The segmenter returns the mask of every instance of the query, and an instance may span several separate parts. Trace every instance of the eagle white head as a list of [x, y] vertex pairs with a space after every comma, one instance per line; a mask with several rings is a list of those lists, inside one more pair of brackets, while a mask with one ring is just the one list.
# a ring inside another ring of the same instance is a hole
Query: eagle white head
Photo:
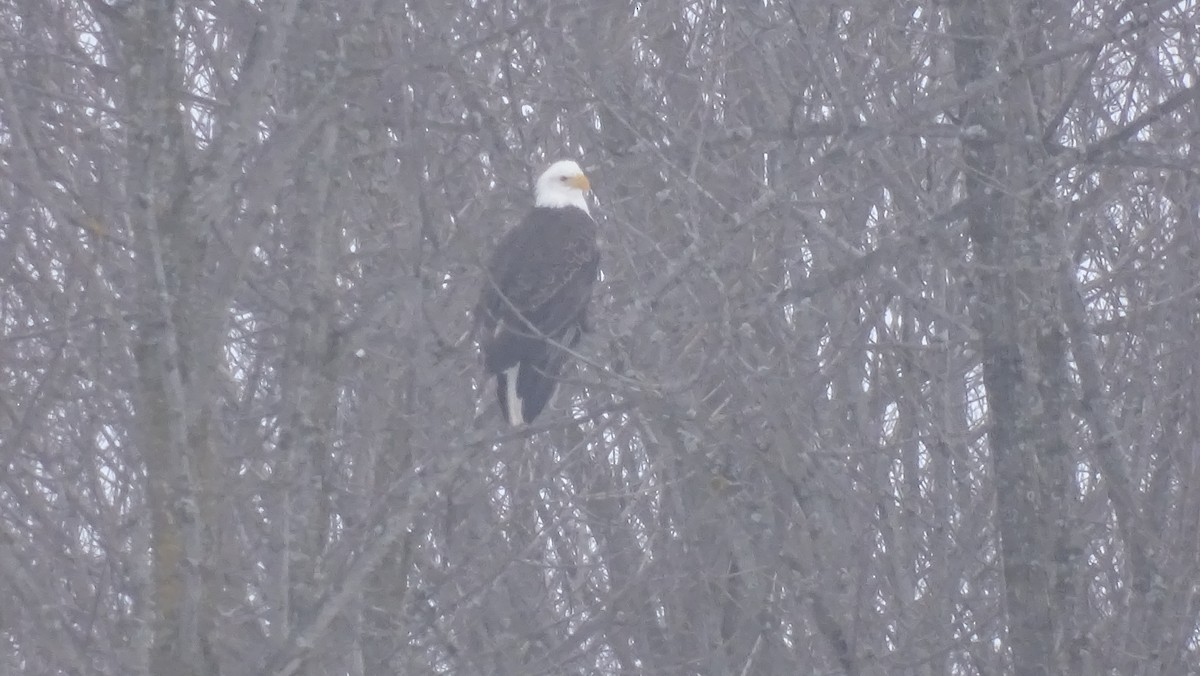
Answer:
[[589, 180], [575, 161], [561, 160], [554, 163], [540, 175], [535, 186], [535, 206], [540, 207], [561, 208], [573, 206], [588, 212], [588, 208], [585, 195], [590, 189]]

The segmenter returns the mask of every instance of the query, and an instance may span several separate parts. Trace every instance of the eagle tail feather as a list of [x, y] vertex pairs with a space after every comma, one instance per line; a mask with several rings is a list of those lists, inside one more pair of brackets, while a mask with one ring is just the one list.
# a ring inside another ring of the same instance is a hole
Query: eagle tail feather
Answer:
[[505, 331], [496, 336], [486, 352], [486, 369], [496, 375], [496, 392], [502, 413], [513, 427], [531, 423], [552, 401], [557, 391], [561, 371], [570, 354], [560, 346], [576, 347], [581, 337], [581, 327], [572, 325], [551, 340]]
[[558, 387], [558, 371], [555, 367], [553, 353], [558, 350], [548, 345], [546, 351], [533, 360], [523, 362], [519, 365], [515, 390], [525, 423], [529, 423], [541, 413], [552, 399]]
[[523, 402], [517, 392], [520, 365], [518, 364], [498, 373], [496, 385], [497, 395], [501, 408], [511, 426], [518, 427], [524, 422]]

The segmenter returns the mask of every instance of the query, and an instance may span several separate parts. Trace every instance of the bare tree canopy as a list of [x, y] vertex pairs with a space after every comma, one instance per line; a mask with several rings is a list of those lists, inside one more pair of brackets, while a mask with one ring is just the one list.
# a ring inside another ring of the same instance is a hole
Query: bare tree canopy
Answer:
[[[723, 1], [0, 0], [0, 673], [186, 676], [437, 674], [472, 675], [1200, 675], [1200, 58], [1198, 0], [1079, 2]], [[469, 330], [489, 251], [528, 209], [533, 179], [557, 158], [577, 159], [590, 179], [602, 258], [585, 337], [574, 349], [558, 401], [530, 426], [512, 429], [501, 418]]]

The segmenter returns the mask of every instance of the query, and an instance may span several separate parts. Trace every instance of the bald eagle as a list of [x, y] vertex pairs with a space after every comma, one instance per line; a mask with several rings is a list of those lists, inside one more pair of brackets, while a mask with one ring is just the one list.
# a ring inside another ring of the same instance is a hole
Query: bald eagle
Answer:
[[564, 365], [588, 326], [587, 311], [600, 260], [594, 223], [584, 195], [590, 190], [589, 180], [575, 161], [555, 161], [536, 181], [534, 206], [521, 223], [506, 234], [497, 246], [488, 265], [475, 316], [482, 326], [481, 344], [485, 373], [494, 380], [501, 411], [512, 426], [531, 423], [553, 397]]

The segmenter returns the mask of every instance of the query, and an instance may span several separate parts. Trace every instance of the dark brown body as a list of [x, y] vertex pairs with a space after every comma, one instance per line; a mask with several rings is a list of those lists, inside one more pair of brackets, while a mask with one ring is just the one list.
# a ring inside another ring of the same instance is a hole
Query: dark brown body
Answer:
[[[598, 269], [599, 255], [593, 218], [577, 207], [553, 208], [535, 207], [521, 224], [508, 233], [499, 244], [489, 264], [476, 314], [483, 328], [481, 340], [485, 371], [496, 378], [496, 389], [501, 409], [512, 425], [531, 422], [542, 411], [554, 395], [568, 352], [564, 349], [576, 346], [587, 327], [587, 311]], [[509, 400], [514, 393], [519, 402]]]

